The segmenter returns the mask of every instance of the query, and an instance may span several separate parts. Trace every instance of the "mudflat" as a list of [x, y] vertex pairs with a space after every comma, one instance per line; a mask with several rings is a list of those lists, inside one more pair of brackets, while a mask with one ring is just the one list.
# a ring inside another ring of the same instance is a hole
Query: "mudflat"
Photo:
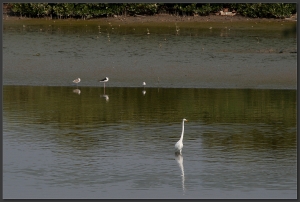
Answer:
[[[126, 86], [139, 86], [145, 79], [148, 87], [159, 85], [163, 87], [208, 88], [245, 88], [296, 89], [297, 81], [296, 16], [286, 19], [247, 18], [239, 15], [231, 16], [210, 15], [206, 16], [187, 16], [157, 15], [153, 16], [119, 16], [86, 20], [66, 19], [34, 19], [3, 16], [4, 34], [8, 33], [11, 25], [19, 25], [25, 31], [44, 33], [36, 36], [41, 43], [54, 44], [53, 40], [48, 37], [52, 34], [76, 27], [84, 26], [81, 30], [87, 30], [87, 34], [81, 33], [77, 36], [62, 35], [69, 43], [56, 41], [60, 45], [49, 46], [43, 51], [43, 46], [39, 47], [41, 51], [35, 52], [35, 48], [23, 50], [20, 46], [29, 44], [21, 40], [17, 43], [15, 39], [4, 37], [4, 70], [4, 84], [13, 84], [22, 81], [24, 85], [39, 85], [36, 78], [23, 79], [24, 75], [38, 75], [44, 85], [69, 85], [62, 82], [70, 73], [75, 75], [70, 80], [79, 77], [73, 72], [81, 72], [83, 79], [82, 85], [93, 86], [94, 75], [100, 75], [112, 77], [108, 85], [113, 87]], [[75, 61], [62, 47], [79, 50], [75, 53]], [[15, 43], [19, 48], [9, 52], [11, 43]], [[116, 31], [110, 30], [110, 35], [106, 35], [109, 27], [119, 30], [119, 34], [115, 35]], [[61, 60], [61, 54], [64, 54], [64, 59], [57, 65], [54, 59]], [[99, 24], [103, 33], [96, 36]], [[90, 71], [84, 71], [82, 65], [88, 65]], [[100, 57], [97, 52], [101, 46], [103, 50]], [[72, 48], [72, 41], [81, 42]], [[177, 35], [175, 29], [177, 25], [181, 32]], [[59, 66], [65, 62], [63, 72]], [[27, 36], [29, 40], [34, 40], [34, 36]], [[44, 61], [42, 65], [37, 65], [37, 61]], [[152, 33], [147, 35], [146, 27]], [[122, 29], [126, 30], [126, 34], [122, 34]], [[118, 50], [124, 50], [120, 56]], [[122, 48], [130, 45], [130, 49]], [[86, 55], [79, 59], [80, 54]], [[87, 46], [90, 51], [85, 52]], [[11, 54], [18, 54], [17, 58]], [[93, 30], [87, 29], [94, 26]], [[93, 40], [93, 45], [88, 41]], [[289, 33], [285, 37], [284, 32]], [[58, 26], [55, 30], [53, 25]], [[137, 31], [132, 31], [134, 27]], [[29, 51], [29, 56], [25, 54]], [[132, 55], [132, 51], [137, 53]]]

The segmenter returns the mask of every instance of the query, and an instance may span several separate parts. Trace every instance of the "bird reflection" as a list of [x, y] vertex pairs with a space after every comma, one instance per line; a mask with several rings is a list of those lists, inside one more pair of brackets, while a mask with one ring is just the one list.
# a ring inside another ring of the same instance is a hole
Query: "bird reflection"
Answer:
[[109, 101], [109, 96], [104, 94], [99, 97], [105, 98], [106, 101]]
[[182, 185], [183, 193], [184, 195], [185, 189], [184, 181], [185, 181], [184, 173], [183, 160], [183, 156], [180, 154], [175, 154], [175, 159], [177, 162], [181, 170], [182, 181]]
[[146, 82], [142, 82], [144, 83], [142, 84], [144, 88], [144, 89], [142, 92], [144, 96], [146, 94], [145, 85], [146, 87]]
[[79, 96], [81, 92], [78, 88], [76, 89], [74, 89], [73, 92], [74, 93], [78, 94]]

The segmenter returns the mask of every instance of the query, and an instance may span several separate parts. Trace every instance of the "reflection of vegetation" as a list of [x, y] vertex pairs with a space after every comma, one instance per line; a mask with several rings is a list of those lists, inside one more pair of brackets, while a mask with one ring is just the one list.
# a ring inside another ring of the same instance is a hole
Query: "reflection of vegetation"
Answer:
[[33, 17], [47, 16], [52, 18], [52, 16], [59, 18], [67, 18], [71, 17], [80, 18], [87, 18], [120, 15], [126, 16], [127, 15], [150, 15], [162, 13], [177, 15], [208, 15], [212, 12], [217, 12], [225, 8], [232, 11], [233, 10], [242, 15], [250, 17], [271, 17], [280, 18], [289, 17], [296, 12], [296, 3], [224, 3], [168, 3], [8, 3], [7, 7], [11, 14], [15, 15]]
[[283, 31], [283, 36], [286, 37], [292, 36], [296, 37], [297, 35], [297, 24], [295, 24], [290, 28], [288, 28]]
[[[207, 103], [203, 104], [202, 109], [205, 113], [203, 115], [204, 120], [208, 123], [220, 122], [225, 123], [266, 123], [275, 125], [278, 123], [283, 122], [287, 125], [291, 126], [295, 126], [296, 122], [296, 91], [272, 90], [227, 90], [216, 90], [210, 93], [210, 98]], [[207, 95], [210, 90], [208, 90]]]
[[[142, 94], [143, 88], [106, 88], [106, 92], [110, 98], [108, 102], [100, 96], [103, 92], [103, 88], [80, 87], [81, 95], [73, 93], [73, 88], [69, 87], [23, 86], [3, 86], [3, 112], [6, 124], [21, 123], [28, 126], [32, 124], [44, 127], [50, 127], [55, 135], [47, 137], [50, 141], [58, 139], [61, 146], [71, 146], [79, 150], [90, 150], [101, 145], [106, 141], [110, 142], [109, 138], [114, 138], [120, 134], [126, 133], [132, 125], [140, 125], [144, 128], [147, 124], [160, 123], [179, 123], [183, 117], [188, 118], [190, 122], [205, 122], [206, 129], [201, 132], [203, 148], [224, 148], [224, 152], [232, 149], [238, 151], [274, 149], [296, 148], [296, 90], [256, 90], [226, 89], [163, 89], [147, 88], [146, 96]], [[198, 139], [201, 133], [195, 132], [187, 136], [185, 140]], [[109, 127], [113, 134], [103, 134], [102, 127]], [[136, 136], [132, 141], [139, 141], [140, 136]], [[94, 137], [94, 133], [99, 134]]]
[[160, 89], [158, 93], [156, 89], [147, 89], [147, 96], [142, 96], [142, 90], [139, 88], [107, 88], [107, 93], [110, 97], [109, 103], [99, 96], [102, 89], [94, 88], [81, 88], [82, 93], [80, 96], [72, 92], [73, 88], [65, 87], [3, 86], [3, 105], [4, 113], [9, 117], [9, 113], [19, 113], [19, 117], [27, 117], [26, 122], [43, 123], [41, 124], [56, 123], [60, 127], [69, 127], [69, 125], [88, 128], [104, 122], [109, 123], [116, 123], [124, 121], [145, 122], [171, 122], [180, 120], [183, 117], [193, 120], [205, 121], [207, 124], [222, 123], [240, 123], [244, 124], [259, 123], [274, 125], [278, 128], [281, 125], [285, 127], [296, 127], [296, 90], [243, 90], [233, 89], [229, 90], [223, 89]]

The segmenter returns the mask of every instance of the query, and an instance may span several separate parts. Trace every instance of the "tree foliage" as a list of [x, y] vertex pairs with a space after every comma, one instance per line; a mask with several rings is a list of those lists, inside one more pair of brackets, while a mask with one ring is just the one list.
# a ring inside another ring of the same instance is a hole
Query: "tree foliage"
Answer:
[[259, 17], [274, 18], [282, 18], [289, 17], [293, 14], [296, 13], [296, 4], [286, 3], [247, 3], [243, 4], [232, 4], [231, 7], [234, 8], [242, 15], [255, 18]]
[[63, 18], [81, 18], [85, 19], [103, 17], [108, 17], [116, 15], [128, 16], [143, 15], [153, 15], [162, 13], [183, 16], [202, 15], [206, 16], [213, 12], [217, 12], [225, 8], [231, 10], [235, 10], [238, 14], [249, 17], [258, 18], [256, 17], [265, 18], [282, 18], [289, 17], [296, 12], [296, 3], [9, 3], [8, 6], [10, 8], [9, 13], [11, 15], [31, 17], [53, 17], [62, 19]]

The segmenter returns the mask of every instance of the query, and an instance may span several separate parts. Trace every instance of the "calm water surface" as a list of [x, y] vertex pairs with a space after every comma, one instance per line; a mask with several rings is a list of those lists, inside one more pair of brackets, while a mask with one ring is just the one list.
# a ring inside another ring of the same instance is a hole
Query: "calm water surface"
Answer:
[[[4, 86], [3, 91], [3, 139], [4, 153], [3, 170], [4, 198], [296, 198], [297, 188], [296, 149], [296, 90], [267, 90], [169, 89], [146, 88], [143, 95], [143, 88], [105, 88], [108, 99], [103, 96], [103, 87], [80, 87], [80, 95], [74, 92], [75, 87]], [[173, 148], [180, 137], [181, 129], [181, 121], [184, 116], [189, 120], [185, 125], [183, 156], [175, 156]]]
[[[5, 21], [3, 27], [3, 198], [70, 198], [208, 198], [297, 198], [296, 95], [297, 69], [296, 36], [283, 34], [293, 26], [289, 23], [275, 22], [267, 30], [265, 25], [242, 24], [180, 24], [180, 33], [176, 35], [174, 22], [163, 26], [146, 24], [137, 26], [94, 21], [65, 22], [23, 20], [19, 21]], [[180, 139], [182, 118], [186, 117], [183, 156], [174, 155], [174, 144]], [[96, 82], [106, 76], [110, 78], [104, 91], [103, 84]], [[77, 88], [72, 82], [77, 77], [82, 79]], [[147, 84], [146, 88], [141, 87], [144, 80]], [[147, 36], [147, 27], [151, 31]]]
[[[147, 81], [147, 86], [155, 87], [198, 88], [256, 88], [279, 89], [296, 89], [297, 75], [296, 35], [285, 37], [285, 31], [292, 29], [296, 22], [276, 22], [260, 25], [253, 23], [247, 23], [243, 26], [237, 23], [209, 24], [204, 23], [190, 24], [178, 24], [180, 31], [178, 36], [175, 31], [175, 23], [170, 23], [158, 26], [144, 25], [126, 25], [118, 23], [83, 22], [79, 24], [73, 21], [57, 22], [44, 20], [36, 23], [29, 21], [4, 22], [3, 31], [3, 64], [4, 84], [15, 85], [38, 85], [67, 86], [76, 78], [81, 77], [81, 86], [98, 86], [97, 80], [101, 79], [107, 76], [113, 81], [108, 84], [112, 87], [140, 87], [143, 81]], [[147, 36], [147, 27], [151, 32]], [[213, 30], [208, 28], [213, 25]]]

